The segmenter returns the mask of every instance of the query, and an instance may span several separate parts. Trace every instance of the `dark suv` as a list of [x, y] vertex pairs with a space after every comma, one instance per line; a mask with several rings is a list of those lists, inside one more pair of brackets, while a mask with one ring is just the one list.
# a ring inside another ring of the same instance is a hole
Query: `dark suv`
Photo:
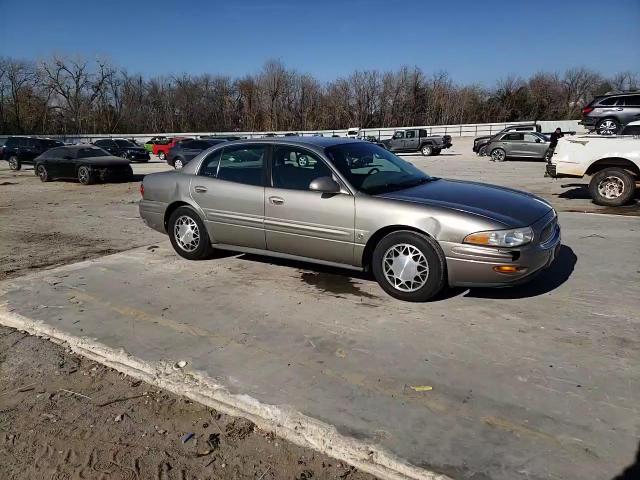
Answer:
[[104, 149], [114, 156], [118, 156], [127, 159], [131, 161], [148, 162], [150, 158], [149, 152], [144, 148], [128, 140], [115, 138], [117, 139], [100, 139], [93, 142], [94, 145]]
[[10, 169], [16, 171], [21, 169], [23, 164], [33, 164], [33, 160], [48, 149], [56, 147], [63, 146], [62, 142], [48, 138], [32, 137], [24, 137], [12, 136], [7, 138], [4, 146], [0, 148], [0, 159], [8, 161]]
[[177, 142], [175, 146], [170, 149], [166, 157], [167, 164], [171, 165], [176, 169], [180, 169], [201, 152], [213, 146], [226, 141], [226, 140], [219, 138], [215, 139], [201, 139], [203, 140], [185, 139]]
[[618, 133], [623, 126], [632, 121], [636, 120], [640, 120], [640, 91], [635, 92], [610, 94], [603, 96], [596, 97], [590, 104], [583, 108], [582, 113], [583, 117], [581, 124], [585, 126], [589, 131], [595, 130], [598, 134], [605, 135], [614, 135]]

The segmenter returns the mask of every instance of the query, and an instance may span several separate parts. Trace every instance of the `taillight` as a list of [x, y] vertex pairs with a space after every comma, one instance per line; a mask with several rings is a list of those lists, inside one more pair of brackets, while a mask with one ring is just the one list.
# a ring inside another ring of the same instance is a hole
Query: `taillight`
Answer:
[[587, 106], [582, 109], [582, 114], [585, 115], [586, 115], [593, 111], [594, 109], [593, 107]]
[[144, 196], [144, 186], [142, 182], [140, 184], [140, 193], [143, 198]]

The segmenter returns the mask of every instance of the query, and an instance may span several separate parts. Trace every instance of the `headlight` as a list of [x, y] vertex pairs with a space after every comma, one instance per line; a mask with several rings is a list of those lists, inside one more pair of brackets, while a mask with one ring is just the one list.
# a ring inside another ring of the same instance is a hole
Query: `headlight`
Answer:
[[515, 229], [478, 232], [469, 235], [464, 238], [463, 243], [486, 246], [507, 247], [515, 247], [525, 245], [533, 240], [533, 230], [529, 227]]

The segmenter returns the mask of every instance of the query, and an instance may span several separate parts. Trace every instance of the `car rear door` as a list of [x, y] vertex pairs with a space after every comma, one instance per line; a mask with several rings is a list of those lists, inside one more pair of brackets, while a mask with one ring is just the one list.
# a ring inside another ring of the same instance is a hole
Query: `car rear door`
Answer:
[[621, 105], [623, 106], [622, 110], [619, 115], [619, 119], [620, 119], [623, 125], [633, 121], [640, 120], [640, 95], [630, 95], [621, 98], [618, 102], [618, 106]]
[[526, 154], [522, 154], [534, 158], [544, 158], [549, 146], [548, 143], [543, 141], [541, 137], [538, 136], [531, 133], [525, 133], [523, 143]]
[[309, 190], [309, 184], [314, 180], [321, 177], [331, 177], [339, 181], [325, 161], [317, 154], [303, 147], [290, 145], [274, 145], [271, 158], [271, 177], [265, 192], [265, 228], [267, 248], [271, 251], [317, 259], [332, 262], [352, 265], [354, 261], [354, 249], [355, 205], [354, 198], [344, 187], [344, 193], [328, 194]]
[[252, 144], [235, 145], [212, 152], [203, 160], [197, 176], [193, 177], [190, 182], [190, 195], [204, 213], [206, 226], [212, 242], [265, 250], [264, 211], [264, 200], [265, 192], [264, 181], [266, 174], [266, 160], [268, 148], [265, 144]]

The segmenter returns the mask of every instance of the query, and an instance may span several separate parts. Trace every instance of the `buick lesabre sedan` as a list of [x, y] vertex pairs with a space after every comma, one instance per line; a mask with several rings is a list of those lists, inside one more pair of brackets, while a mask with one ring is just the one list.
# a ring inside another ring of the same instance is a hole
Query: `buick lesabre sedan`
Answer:
[[552, 263], [560, 245], [560, 230], [555, 211], [548, 203], [530, 194], [496, 186], [431, 177], [387, 150], [369, 142], [340, 138], [308, 137], [287, 137], [226, 142], [204, 151], [181, 170], [147, 175], [141, 186], [140, 215], [149, 227], [168, 234], [173, 247], [180, 256], [193, 260], [206, 258], [216, 249], [255, 253], [371, 271], [382, 288], [392, 296], [406, 301], [428, 301], [447, 286], [509, 286], [525, 281]]

